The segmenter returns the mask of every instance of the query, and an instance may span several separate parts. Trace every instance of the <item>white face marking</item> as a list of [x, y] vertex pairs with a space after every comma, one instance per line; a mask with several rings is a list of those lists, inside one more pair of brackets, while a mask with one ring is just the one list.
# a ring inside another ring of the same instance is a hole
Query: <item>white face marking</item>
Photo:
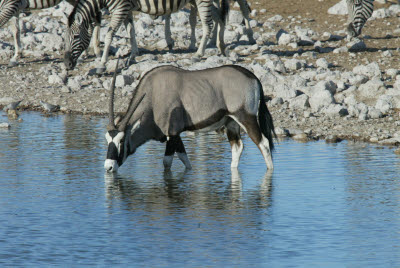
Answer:
[[123, 132], [119, 132], [113, 139], [108, 132], [107, 132], [105, 136], [108, 144], [110, 144], [112, 142], [114, 143], [118, 150], [118, 154], [120, 153], [121, 149], [121, 141], [124, 137], [125, 133]]

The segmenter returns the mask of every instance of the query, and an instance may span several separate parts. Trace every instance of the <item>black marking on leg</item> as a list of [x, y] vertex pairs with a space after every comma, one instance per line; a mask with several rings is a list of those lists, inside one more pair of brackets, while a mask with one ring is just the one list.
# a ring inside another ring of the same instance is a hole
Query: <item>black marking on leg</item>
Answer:
[[186, 155], [186, 152], [183, 142], [179, 136], [177, 138], [177, 143], [176, 152], [179, 153], [185, 153]]

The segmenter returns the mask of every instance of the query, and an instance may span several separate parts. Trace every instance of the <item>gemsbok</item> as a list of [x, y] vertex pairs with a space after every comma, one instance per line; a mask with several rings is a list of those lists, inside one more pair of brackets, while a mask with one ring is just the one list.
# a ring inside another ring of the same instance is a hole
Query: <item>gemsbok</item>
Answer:
[[275, 135], [273, 121], [265, 102], [262, 86], [258, 78], [251, 72], [243, 67], [232, 65], [228, 65], [215, 68], [191, 71], [171, 66], [163, 66], [154, 68], [143, 76], [134, 92], [126, 112], [123, 117], [117, 117], [114, 121], [114, 98], [116, 70], [112, 82], [110, 91], [109, 116], [106, 137], [108, 144], [107, 158], [104, 165], [105, 170], [109, 172], [115, 172], [137, 148], [149, 140], [166, 141], [166, 148], [163, 163], [166, 170], [171, 167], [174, 154], [176, 153], [187, 169], [191, 169], [191, 165], [186, 153], [180, 134], [185, 131], [211, 131], [225, 127], [232, 151], [232, 158], [231, 167], [237, 167], [243, 148], [243, 144], [240, 134], [240, 128], [244, 129], [252, 140], [258, 147], [262, 154], [269, 170], [273, 170], [272, 153], [274, 148], [273, 139]]

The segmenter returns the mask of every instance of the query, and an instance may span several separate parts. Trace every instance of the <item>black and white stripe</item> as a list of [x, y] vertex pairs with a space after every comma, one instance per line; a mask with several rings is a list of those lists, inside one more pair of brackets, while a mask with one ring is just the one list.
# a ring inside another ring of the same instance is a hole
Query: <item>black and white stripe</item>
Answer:
[[[14, 55], [9, 64], [11, 66], [15, 66], [18, 60], [22, 54], [22, 48], [20, 39], [19, 15], [22, 10], [41, 9], [50, 8], [55, 6], [59, 4], [62, 0], [29, 0], [25, 1], [17, 0], [0, 0], [0, 27], [4, 26], [10, 19], [12, 22], [12, 27], [13, 35], [15, 46], [15, 50]], [[96, 54], [99, 54], [98, 39], [94, 44]], [[75, 5], [75, 0], [67, 0], [65, 1], [72, 5]], [[94, 33], [98, 34], [98, 30]], [[93, 26], [91, 30], [93, 33]]]
[[64, 62], [67, 68], [71, 69], [75, 67], [79, 55], [88, 47], [91, 34], [88, 27], [95, 21], [100, 19], [99, 15], [102, 8], [107, 8], [111, 15], [111, 21], [105, 39], [105, 44], [100, 66], [97, 70], [101, 72], [105, 70], [105, 63], [107, 62], [109, 49], [113, 35], [124, 22], [130, 35], [132, 49], [131, 50], [130, 60], [133, 61], [137, 50], [133, 22], [132, 11], [137, 11], [149, 14], [155, 16], [167, 15], [178, 11], [191, 1], [195, 1], [203, 27], [203, 37], [197, 52], [195, 56], [199, 57], [203, 56], [207, 40], [209, 37], [213, 24], [211, 16], [211, 12], [212, 0], [79, 0], [69, 18], [66, 42], [67, 42]]
[[370, 18], [373, 12], [373, 0], [347, 0], [348, 12], [348, 20], [349, 24], [347, 28], [347, 31], [350, 36], [355, 37], [361, 34], [362, 29], [367, 20]]

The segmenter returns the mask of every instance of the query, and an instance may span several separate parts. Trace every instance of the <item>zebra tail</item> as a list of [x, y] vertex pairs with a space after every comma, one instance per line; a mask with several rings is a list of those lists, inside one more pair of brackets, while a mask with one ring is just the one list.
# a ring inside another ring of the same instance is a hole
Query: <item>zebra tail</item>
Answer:
[[228, 0], [220, 0], [220, 16], [221, 20], [225, 23], [225, 26], [228, 22], [228, 21], [229, 15], [228, 17], [229, 9], [230, 9]]
[[261, 131], [264, 136], [268, 139], [270, 150], [273, 151], [274, 147], [273, 138], [277, 138], [274, 128], [273, 120], [271, 115], [266, 105], [263, 90], [261, 84], [260, 86], [260, 101], [258, 113], [258, 119]]

